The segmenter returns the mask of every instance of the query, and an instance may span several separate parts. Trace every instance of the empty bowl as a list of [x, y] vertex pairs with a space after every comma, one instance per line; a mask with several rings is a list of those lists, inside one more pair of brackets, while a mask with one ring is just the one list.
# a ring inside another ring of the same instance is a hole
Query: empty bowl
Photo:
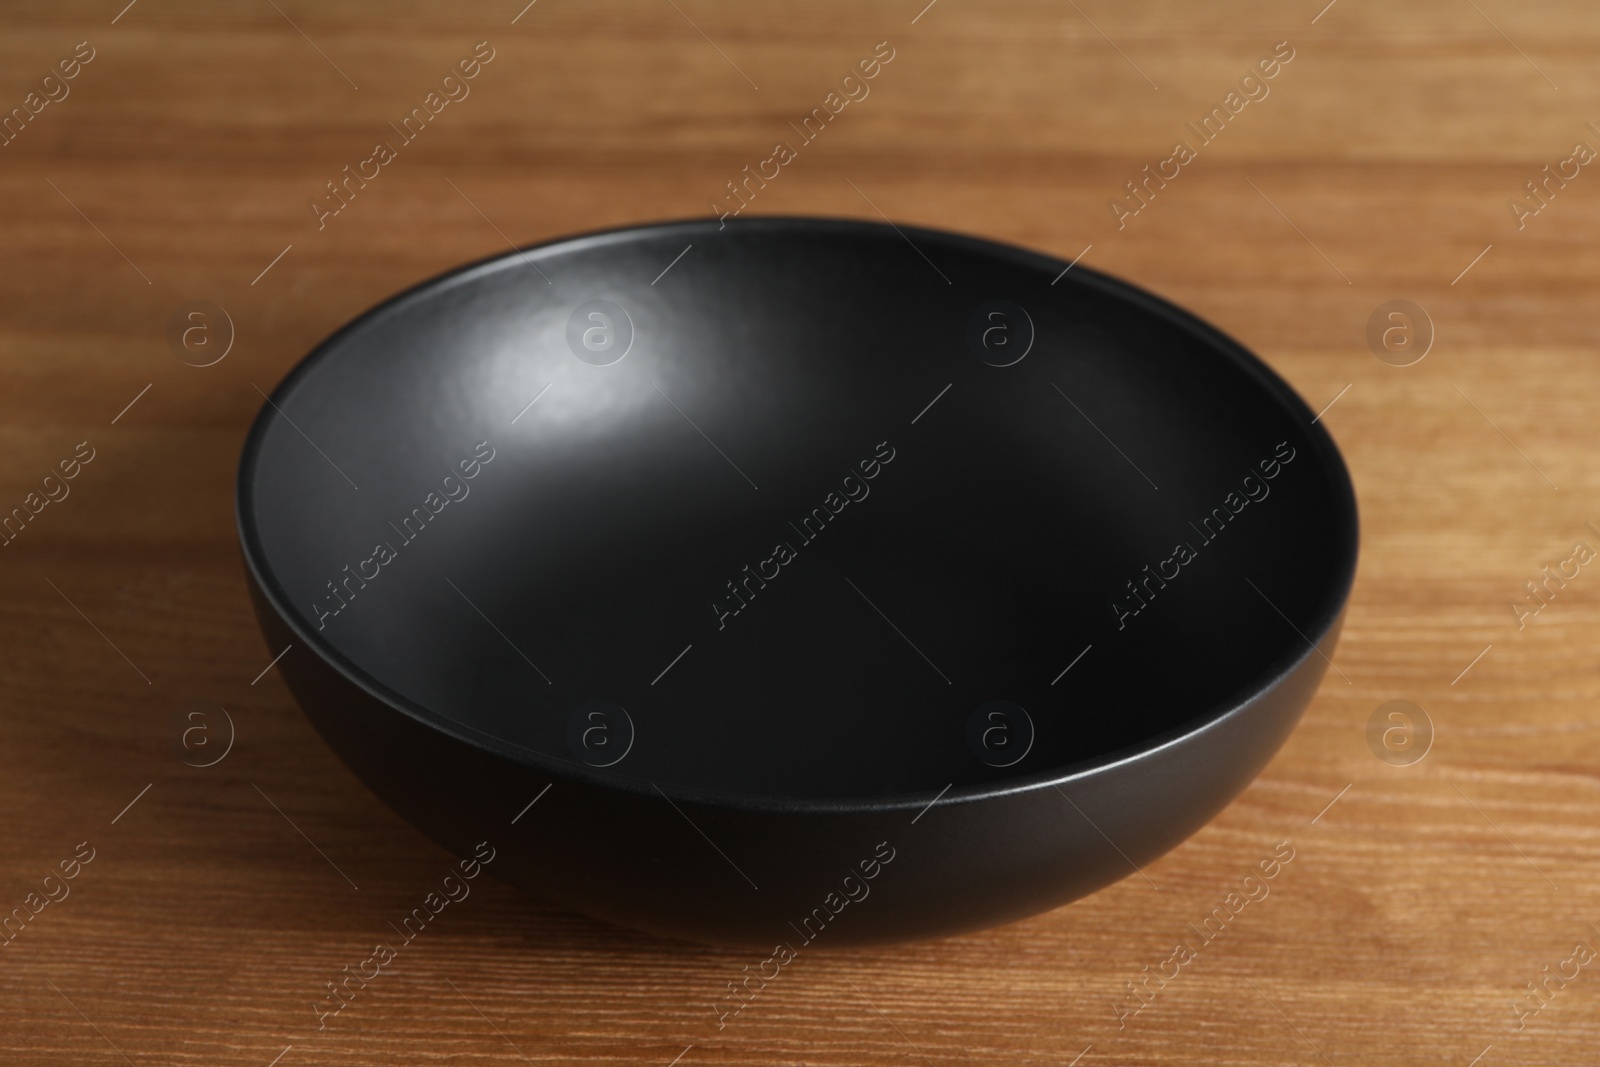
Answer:
[[972, 237], [852, 221], [759, 218], [652, 225], [561, 240], [456, 270], [375, 307], [320, 345], [275, 389], [247, 436], [237, 483], [238, 530], [259, 620], [292, 693], [330, 746], [379, 797], [439, 844], [529, 891], [591, 916], [660, 935], [777, 950], [949, 935], [1027, 917], [1129, 876], [1200, 828], [1260, 771], [1290, 732], [1327, 668], [1356, 563], [1357, 515], [1349, 477], [1333, 442], [1291, 388], [1240, 345], [1169, 303], [1078, 264]]

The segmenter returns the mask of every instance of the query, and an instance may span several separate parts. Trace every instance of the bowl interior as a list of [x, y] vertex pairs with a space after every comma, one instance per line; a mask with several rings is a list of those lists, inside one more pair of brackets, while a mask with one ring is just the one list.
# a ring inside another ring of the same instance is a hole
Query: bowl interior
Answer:
[[336, 334], [279, 387], [251, 435], [241, 471], [240, 510], [246, 553], [268, 593], [318, 655], [443, 730], [539, 763], [558, 759], [625, 780], [725, 794], [801, 800], [886, 797], [1023, 780], [1110, 758], [1218, 715], [1304, 656], [1337, 616], [1354, 566], [1355, 512], [1346, 473], [1330, 441], [1287, 387], [1236, 345], [1157, 300], [1082, 267], [955, 235], [816, 219], [666, 225], [576, 239], [477, 265], [406, 293]]

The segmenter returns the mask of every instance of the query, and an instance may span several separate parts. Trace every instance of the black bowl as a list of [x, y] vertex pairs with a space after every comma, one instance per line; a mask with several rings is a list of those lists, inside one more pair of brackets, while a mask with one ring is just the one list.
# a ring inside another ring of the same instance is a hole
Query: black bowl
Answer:
[[818, 218], [660, 224], [563, 240], [461, 269], [389, 300], [324, 342], [278, 386], [248, 435], [239, 473], [237, 522], [259, 619], [291, 690], [328, 743], [379, 797], [448, 850], [492, 856], [490, 871], [585, 914], [665, 935], [732, 944], [842, 944], [946, 935], [1030, 916], [1127, 876], [1201, 827], [1258, 773], [1289, 733], [1324, 673], [1354, 573], [1358, 526], [1351, 484], [1335, 445], [1288, 386], [1234, 341], [1161, 300], [1081, 266], [992, 242], [931, 231]]

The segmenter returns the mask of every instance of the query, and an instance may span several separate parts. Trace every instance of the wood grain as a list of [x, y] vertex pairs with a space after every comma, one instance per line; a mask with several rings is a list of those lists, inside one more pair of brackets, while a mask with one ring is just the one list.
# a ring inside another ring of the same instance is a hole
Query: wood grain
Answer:
[[[84, 440], [96, 458], [0, 552], [0, 912], [18, 906], [84, 841], [95, 858], [0, 951], [0, 1061], [257, 1065], [430, 1063], [955, 1064], [1593, 1063], [1600, 1034], [1600, 975], [1592, 965], [1550, 991], [1519, 1029], [1514, 1003], [1600, 933], [1600, 575], [1586, 566], [1521, 630], [1509, 603], [1580, 540], [1600, 547], [1600, 325], [1600, 177], [1583, 168], [1520, 230], [1506, 202], [1581, 141], [1600, 148], [1600, 14], [1579, 0], [1179, 4], [903, 2], [739, 5], [721, 0], [389, 4], [94, 2], [11, 4], [0, 15], [0, 108], [16, 107], [81, 40], [96, 56], [0, 153], [0, 510], [19, 505]], [[267, 390], [320, 338], [379, 299], [459, 262], [572, 231], [698, 214], [882, 40], [896, 57], [828, 130], [758, 196], [749, 212], [888, 216], [1039, 247], [1138, 282], [1200, 313], [1265, 356], [1324, 416], [1352, 465], [1363, 515], [1364, 554], [1336, 666], [1284, 752], [1216, 822], [1138, 876], [1054, 913], [976, 936], [885, 949], [807, 954], [722, 1030], [711, 1005], [753, 957], [658, 941], [598, 925], [484, 880], [323, 1031], [310, 1004], [443, 875], [448, 858], [373, 799], [319, 742], [275, 675], [247, 606], [232, 525], [232, 473], [245, 428]], [[496, 57], [420, 137], [319, 231], [311, 202], [483, 39]], [[1120, 230], [1107, 204], [1284, 39], [1296, 58]], [[1271, 889], [1121, 1026], [1114, 1003], [1282, 840], [1296, 852]], [[164, 338], [168, 314], [191, 298], [224, 306], [238, 335], [226, 359], [206, 369], [180, 363]], [[1437, 334], [1425, 360], [1401, 369], [1375, 359], [1364, 336], [1373, 309], [1402, 297], [1425, 307]], [[1420, 704], [1437, 730], [1425, 759], [1392, 767], [1368, 749], [1368, 718], [1393, 698]], [[184, 716], [221, 707], [237, 725], [236, 747], [214, 768], [185, 766]]]

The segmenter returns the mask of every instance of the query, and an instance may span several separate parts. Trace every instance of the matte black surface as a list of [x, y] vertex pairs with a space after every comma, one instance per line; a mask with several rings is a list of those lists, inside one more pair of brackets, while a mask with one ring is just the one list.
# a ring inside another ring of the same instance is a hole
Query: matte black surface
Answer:
[[1203, 824], [1259, 771], [1297, 719], [1322, 673], [1353, 573], [1357, 538], [1354, 498], [1337, 450], [1288, 386], [1232, 341], [1155, 298], [1082, 267], [993, 243], [928, 231], [816, 219], [667, 224], [572, 239], [475, 265], [396, 297], [323, 344], [278, 387], [247, 440], [238, 487], [241, 536], [261, 618], [298, 700], [336, 750], [378, 794], [452, 850], [488, 839], [510, 858], [495, 870], [587, 913], [667, 934], [760, 945], [812, 936], [831, 943], [941, 934], [1029, 915], [1126, 875]]

